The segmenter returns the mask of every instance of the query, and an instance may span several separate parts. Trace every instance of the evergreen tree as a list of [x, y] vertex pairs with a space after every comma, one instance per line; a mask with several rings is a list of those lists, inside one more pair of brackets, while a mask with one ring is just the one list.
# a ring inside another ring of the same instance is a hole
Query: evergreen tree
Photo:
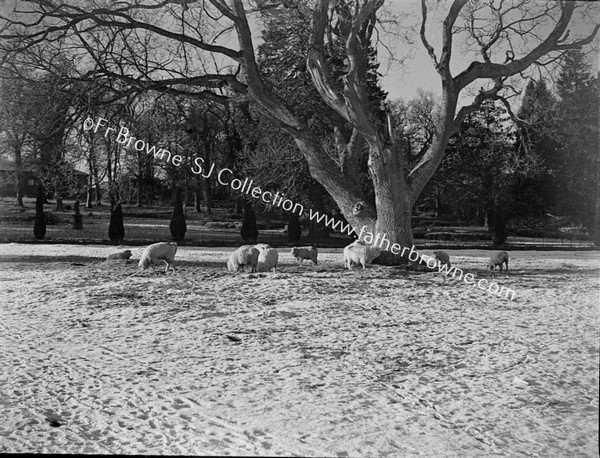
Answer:
[[289, 218], [288, 225], [288, 240], [291, 242], [299, 242], [301, 238], [302, 230], [299, 218], [295, 213], [291, 213]]
[[181, 241], [184, 239], [187, 228], [185, 216], [183, 208], [182, 189], [177, 187], [173, 212], [170, 224], [170, 230], [173, 240], [177, 242]]
[[46, 197], [45, 195], [45, 191], [42, 185], [38, 185], [37, 188], [36, 207], [36, 211], [33, 230], [35, 238], [39, 240], [44, 239], [46, 232], [46, 223], [43, 205]]
[[119, 201], [111, 210], [109, 228], [108, 234], [111, 242], [116, 243], [120, 243], [123, 241], [125, 233], [123, 219], [122, 205]]
[[453, 212], [467, 212], [473, 215], [482, 214], [486, 216], [491, 237], [495, 245], [500, 245], [507, 240], [506, 221], [514, 216], [515, 196], [512, 190], [519, 179], [535, 176], [539, 168], [536, 158], [515, 147], [514, 132], [508, 122], [507, 113], [501, 105], [488, 101], [483, 104], [479, 110], [469, 115], [462, 124], [460, 131], [450, 139], [448, 149], [440, 168], [431, 183], [447, 189], [446, 200], [454, 203]]
[[557, 84], [557, 89], [560, 100], [558, 108], [559, 118], [560, 151], [563, 165], [560, 175], [561, 192], [559, 194], [558, 207], [560, 214], [573, 216], [576, 221], [584, 225], [597, 245], [600, 243], [598, 231], [598, 212], [600, 205], [599, 187], [600, 164], [598, 134], [600, 120], [598, 110], [599, 102], [599, 79], [592, 75], [589, 64], [581, 51], [575, 50], [566, 53]]
[[556, 213], [556, 197], [560, 191], [560, 184], [557, 179], [563, 166], [557, 139], [557, 100], [549, 90], [544, 81], [539, 81], [530, 81], [526, 87], [521, 106], [517, 114], [520, 121], [518, 126], [520, 134], [517, 138], [517, 148], [525, 155], [532, 155], [538, 159], [540, 166], [536, 173], [531, 176], [522, 176], [518, 178], [513, 189], [515, 205], [514, 212], [520, 216], [541, 216], [548, 212]]
[[256, 243], [258, 236], [258, 232], [255, 213], [252, 205], [248, 202], [246, 202], [244, 210], [244, 215], [241, 230], [241, 236], [244, 242], [252, 243]]

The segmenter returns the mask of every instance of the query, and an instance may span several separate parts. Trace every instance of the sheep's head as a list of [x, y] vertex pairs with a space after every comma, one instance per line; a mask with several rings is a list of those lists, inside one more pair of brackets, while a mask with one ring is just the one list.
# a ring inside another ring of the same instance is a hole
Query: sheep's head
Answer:
[[291, 253], [293, 256], [297, 256], [298, 252], [298, 249], [296, 248], [292, 248]]
[[147, 269], [150, 265], [150, 259], [148, 258], [142, 258], [139, 263], [139, 268], [143, 269]]
[[125, 259], [129, 259], [132, 255], [132, 252], [129, 250], [125, 250], [123, 254], [125, 258]]

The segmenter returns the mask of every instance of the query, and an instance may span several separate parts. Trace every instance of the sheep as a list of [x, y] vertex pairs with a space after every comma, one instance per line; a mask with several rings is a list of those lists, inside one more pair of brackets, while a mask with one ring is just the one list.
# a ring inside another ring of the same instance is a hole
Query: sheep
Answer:
[[503, 264], [507, 265], [506, 266], [506, 270], [508, 270], [508, 259], [509, 261], [508, 253], [504, 251], [499, 251], [492, 254], [490, 258], [489, 264], [490, 270], [494, 270], [495, 266], [499, 266], [500, 271], [504, 270], [503, 269]]
[[438, 264], [441, 263], [441, 265], [446, 264], [449, 269], [451, 266], [450, 259], [449, 255], [445, 252], [440, 250], [441, 251], [435, 251], [432, 253], [434, 258], [438, 261]]
[[316, 247], [310, 246], [304, 247], [296, 247], [292, 248], [291, 252], [292, 256], [296, 258], [301, 266], [306, 258], [307, 259], [312, 261], [313, 265], [317, 265], [317, 261], [318, 251]]
[[106, 259], [107, 261], [112, 260], [127, 260], [132, 256], [132, 252], [129, 250], [126, 250], [114, 253], [108, 255]]
[[150, 265], [158, 263], [158, 261], [163, 261], [166, 265], [165, 273], [167, 273], [170, 269], [175, 270], [173, 266], [174, 259], [177, 249], [177, 244], [174, 242], [160, 242], [147, 246], [144, 250], [139, 263], [139, 269], [146, 269]]
[[363, 270], [366, 269], [366, 265], [372, 263], [373, 260], [379, 256], [381, 252], [381, 248], [367, 245], [363, 242], [357, 240], [351, 244], [345, 247], [343, 252], [344, 256], [344, 266], [351, 270], [352, 270], [353, 263], [362, 264]]
[[268, 248], [259, 250], [259, 254], [257, 266], [257, 270], [260, 272], [267, 271], [275, 271], [278, 263], [278, 253], [276, 249], [272, 248]]
[[250, 265], [251, 269], [251, 272], [256, 272], [257, 268], [259, 253], [261, 252], [252, 245], [243, 245], [230, 254], [227, 264], [228, 270], [232, 272], [236, 272], [241, 269], [244, 272], [244, 266]]
[[273, 247], [267, 244], [257, 244], [253, 246], [260, 251], [261, 250], [269, 249], [273, 248]]

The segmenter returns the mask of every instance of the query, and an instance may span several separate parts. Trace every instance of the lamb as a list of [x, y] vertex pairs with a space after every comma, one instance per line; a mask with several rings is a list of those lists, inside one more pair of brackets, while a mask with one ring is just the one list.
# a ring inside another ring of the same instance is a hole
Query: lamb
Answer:
[[350, 270], [352, 270], [353, 263], [362, 264], [363, 270], [366, 269], [366, 265], [372, 263], [373, 260], [379, 256], [381, 252], [381, 248], [367, 245], [364, 242], [356, 241], [344, 248], [344, 265]]
[[163, 261], [166, 265], [165, 273], [172, 269], [174, 273], [173, 261], [177, 250], [177, 244], [174, 242], [160, 242], [148, 246], [144, 250], [139, 263], [139, 268], [144, 269], [148, 268], [150, 265], [158, 263], [158, 261]]
[[[276, 249], [272, 248], [267, 248], [263, 249], [259, 249], [259, 254], [257, 266], [257, 270], [260, 272], [269, 271], [275, 271], [278, 263], [278, 253]], [[259, 247], [257, 245], [255, 248]]]
[[107, 261], [112, 260], [127, 260], [132, 256], [132, 252], [129, 250], [125, 250], [118, 252], [109, 254], [106, 259]]
[[318, 249], [312, 246], [307, 246], [305, 247], [296, 247], [292, 248], [291, 253], [298, 261], [301, 266], [306, 258], [307, 259], [312, 261], [313, 265], [317, 265]]
[[233, 252], [230, 256], [227, 263], [228, 271], [235, 272], [240, 270], [244, 271], [244, 266], [251, 266], [251, 272], [256, 272], [258, 263], [259, 253], [261, 252], [252, 245], [243, 245]]
[[499, 251], [492, 254], [490, 258], [489, 264], [490, 270], [494, 270], [495, 266], [499, 266], [500, 271], [504, 270], [503, 269], [503, 264], [507, 265], [506, 266], [506, 270], [508, 270], [508, 259], [509, 261], [508, 253], [504, 251]]
[[446, 264], [449, 269], [451, 266], [450, 259], [449, 255], [445, 252], [440, 250], [441, 251], [435, 251], [432, 253], [435, 260], [436, 259], [439, 263], [443, 264], [441, 265]]

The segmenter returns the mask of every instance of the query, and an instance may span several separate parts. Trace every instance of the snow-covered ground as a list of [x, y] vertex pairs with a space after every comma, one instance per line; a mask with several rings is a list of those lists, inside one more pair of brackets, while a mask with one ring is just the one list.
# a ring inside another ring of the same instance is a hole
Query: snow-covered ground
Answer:
[[[448, 251], [455, 266], [515, 290], [514, 302], [436, 274], [377, 266], [365, 270], [344, 271], [341, 250], [321, 250], [319, 265], [298, 267], [286, 248], [280, 252], [280, 270], [275, 273], [228, 273], [225, 266], [230, 249], [179, 247], [174, 274], [136, 268], [142, 247], [0, 244], [0, 452], [321, 456], [598, 456], [599, 261], [597, 252], [511, 252], [511, 271], [502, 273], [486, 271], [488, 252], [471, 250]], [[107, 254], [128, 247], [134, 254], [130, 261], [102, 262]]]

